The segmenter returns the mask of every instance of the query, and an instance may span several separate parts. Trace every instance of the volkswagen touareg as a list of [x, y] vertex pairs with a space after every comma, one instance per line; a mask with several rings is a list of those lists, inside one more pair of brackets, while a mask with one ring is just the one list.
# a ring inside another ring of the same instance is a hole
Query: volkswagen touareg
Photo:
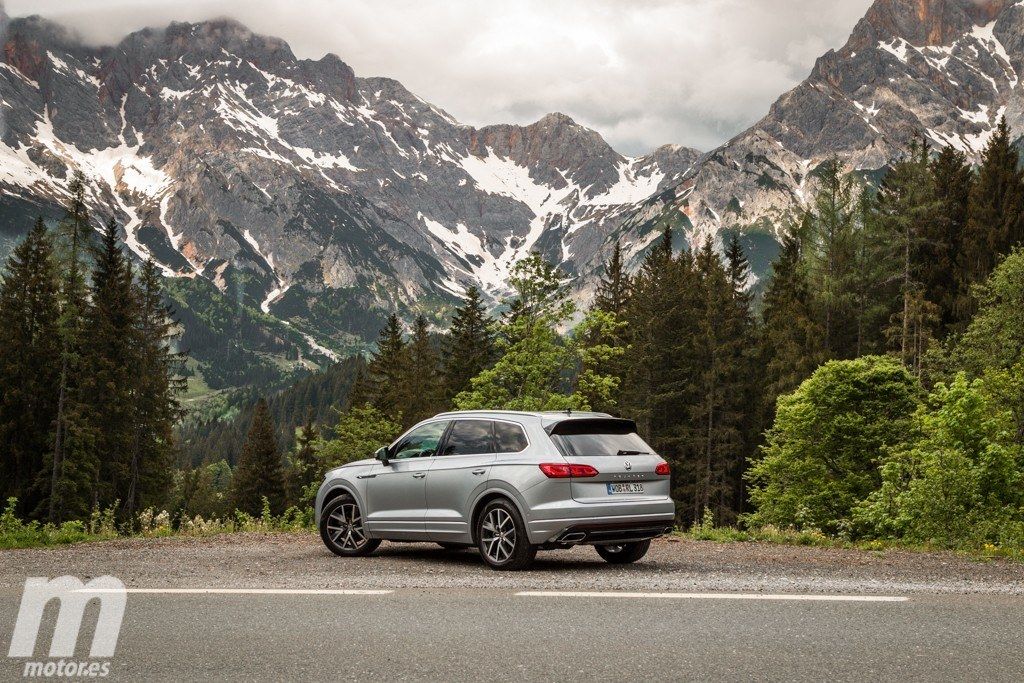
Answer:
[[539, 550], [560, 549], [582, 544], [593, 545], [600, 556], [610, 563], [632, 563], [645, 555], [652, 539], [672, 530], [675, 508], [670, 495], [670, 466], [643, 441], [634, 422], [601, 413], [481, 411], [443, 413], [415, 425], [391, 444], [378, 450], [374, 458], [351, 463], [327, 472], [316, 499], [316, 522], [325, 545], [338, 556], [359, 556], [371, 553], [384, 541], [433, 541], [448, 549], [476, 547], [487, 564], [496, 569], [525, 569]]

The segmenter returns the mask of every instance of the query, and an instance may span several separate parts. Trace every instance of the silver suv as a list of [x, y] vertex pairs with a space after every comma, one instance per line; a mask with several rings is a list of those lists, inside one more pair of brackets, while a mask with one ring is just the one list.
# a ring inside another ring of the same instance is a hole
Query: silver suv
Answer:
[[328, 472], [316, 498], [316, 520], [323, 541], [332, 552], [342, 556], [367, 555], [383, 541], [432, 541], [450, 549], [477, 547], [485, 561], [495, 569], [523, 569], [530, 564], [539, 549], [560, 549], [588, 543], [609, 563], [631, 563], [646, 555], [651, 539], [671, 531], [676, 507], [670, 497], [670, 467], [638, 436], [635, 422], [601, 413], [476, 411], [443, 413], [414, 426], [389, 446], [379, 449], [373, 459], [354, 462]]

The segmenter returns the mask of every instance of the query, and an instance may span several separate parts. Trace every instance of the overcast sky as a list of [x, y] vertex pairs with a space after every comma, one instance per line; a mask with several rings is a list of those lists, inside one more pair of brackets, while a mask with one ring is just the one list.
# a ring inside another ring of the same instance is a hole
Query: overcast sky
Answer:
[[142, 26], [162, 26], [173, 20], [198, 20], [220, 16], [235, 17], [256, 31], [286, 39], [298, 56], [316, 58], [333, 51], [353, 67], [358, 76], [392, 76], [421, 97], [449, 111], [460, 121], [475, 125], [509, 122], [528, 123], [551, 111], [560, 111], [599, 131], [620, 152], [637, 155], [667, 142], [712, 149], [759, 119], [778, 96], [804, 78], [819, 55], [842, 44], [872, 0], [518, 0], [505, 2], [462, 0], [6, 0], [10, 16], [38, 13], [75, 27], [88, 41], [109, 43]]

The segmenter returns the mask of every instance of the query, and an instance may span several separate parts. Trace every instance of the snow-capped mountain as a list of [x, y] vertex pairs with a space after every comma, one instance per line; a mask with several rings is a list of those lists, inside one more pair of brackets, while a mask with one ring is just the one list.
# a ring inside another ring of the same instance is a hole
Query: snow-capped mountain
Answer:
[[169, 277], [206, 277], [224, 291], [235, 289], [265, 312], [310, 323], [320, 333], [373, 333], [381, 316], [390, 310], [439, 309], [454, 302], [470, 283], [496, 298], [502, 294], [511, 264], [536, 248], [574, 275], [593, 268], [606, 251], [608, 236], [631, 207], [679, 181], [700, 155], [693, 150], [668, 145], [643, 158], [627, 158], [612, 150], [599, 135], [561, 114], [551, 114], [530, 125], [465, 126], [388, 78], [359, 78], [334, 54], [315, 61], [297, 59], [284, 41], [254, 34], [234, 21], [222, 20], [134, 32], [114, 47], [88, 48], [57, 26], [36, 17], [9, 22], [0, 69], [0, 93], [7, 122], [0, 139], [0, 191], [8, 205], [25, 200], [61, 202], [72, 172], [80, 169], [90, 181], [90, 199], [98, 215], [113, 213], [124, 225], [125, 242], [139, 257], [154, 257]]
[[85, 47], [62, 28], [39, 18], [13, 19], [5, 25], [0, 70], [0, 244], [25, 230], [36, 211], [56, 212], [73, 171], [80, 170], [90, 179], [90, 201], [98, 216], [115, 215], [124, 227], [126, 244], [138, 255], [155, 257], [170, 279], [194, 278], [290, 324], [307, 336], [307, 352], [320, 353], [352, 336], [371, 337], [387, 311], [439, 313], [455, 302], [468, 284], [479, 284], [493, 299], [502, 295], [511, 264], [536, 249], [570, 274], [583, 297], [616, 239], [636, 265], [667, 223], [693, 238], [736, 226], [745, 232], [758, 269], [762, 272], [783, 216], [812, 197], [815, 169], [833, 154], [861, 172], [882, 170], [921, 131], [937, 145], [954, 145], [976, 159], [1003, 114], [1019, 134], [1024, 123], [1024, 0], [877, 0], [843, 47], [820, 57], [808, 79], [780, 98], [761, 121], [711, 153], [668, 145], [637, 159], [618, 154], [597, 133], [553, 113], [530, 125], [467, 126], [387, 78], [360, 78], [334, 54], [318, 60], [296, 59], [286, 43], [223, 20], [138, 31], [112, 47]]
[[1024, 131], [1024, 0], [876, 0], [844, 46], [819, 58], [809, 78], [777, 100], [766, 117], [724, 145], [706, 155], [674, 190], [646, 203], [628, 223], [634, 231], [648, 225], [651, 217], [676, 218], [696, 234], [711, 234], [732, 225], [771, 231], [779, 229], [785, 212], [810, 200], [814, 169], [831, 155], [838, 155], [851, 170], [877, 171], [904, 152], [912, 136], [924, 134], [933, 146], [952, 145], [976, 161], [1002, 115], [1018, 136]]

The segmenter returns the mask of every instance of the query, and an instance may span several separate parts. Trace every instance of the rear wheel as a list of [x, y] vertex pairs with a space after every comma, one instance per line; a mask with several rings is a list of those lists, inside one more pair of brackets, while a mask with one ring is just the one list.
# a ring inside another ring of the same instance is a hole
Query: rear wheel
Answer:
[[382, 542], [378, 539], [371, 539], [366, 536], [360, 509], [354, 498], [347, 494], [343, 494], [327, 503], [322, 512], [319, 525], [320, 535], [327, 548], [339, 556], [362, 556], [373, 552]]
[[525, 526], [516, 508], [506, 500], [499, 499], [489, 502], [480, 515], [477, 524], [477, 544], [484, 561], [492, 568], [498, 570], [519, 570], [527, 568], [535, 558], [538, 548], [530, 544], [526, 532]]
[[635, 542], [618, 544], [600, 545], [596, 546], [597, 552], [603, 559], [612, 564], [626, 564], [635, 562], [645, 556], [649, 549], [651, 542], [650, 540]]

